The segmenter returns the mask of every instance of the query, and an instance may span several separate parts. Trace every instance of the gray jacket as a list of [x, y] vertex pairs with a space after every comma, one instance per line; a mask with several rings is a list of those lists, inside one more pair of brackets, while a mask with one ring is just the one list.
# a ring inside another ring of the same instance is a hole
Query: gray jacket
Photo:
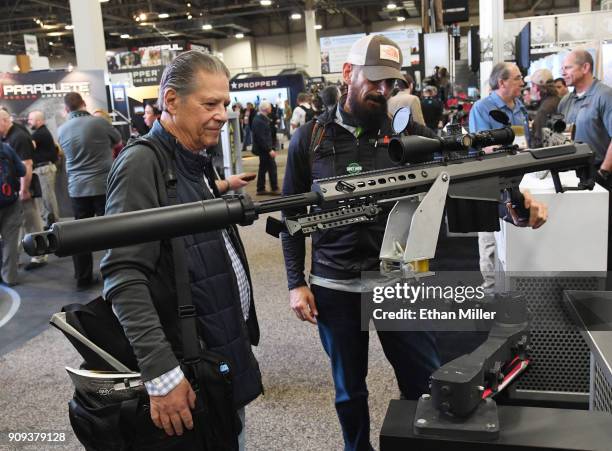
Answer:
[[59, 143], [66, 156], [66, 166], [68, 178], [68, 189], [70, 198], [77, 197], [106, 195], [106, 180], [112, 164], [112, 147], [121, 140], [121, 135], [114, 127], [103, 118], [95, 117], [84, 111], [75, 111], [70, 113], [68, 121], [60, 126], [58, 130], [58, 137]]

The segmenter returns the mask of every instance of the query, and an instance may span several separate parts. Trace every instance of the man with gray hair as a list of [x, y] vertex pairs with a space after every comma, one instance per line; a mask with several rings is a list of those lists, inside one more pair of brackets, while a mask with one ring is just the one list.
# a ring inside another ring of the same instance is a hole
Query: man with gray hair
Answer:
[[[200, 344], [230, 360], [233, 379], [233, 404], [244, 424], [244, 407], [262, 392], [261, 374], [250, 346], [258, 344], [259, 332], [246, 256], [236, 227], [221, 230], [194, 234], [181, 238], [128, 246], [109, 250], [101, 263], [105, 298], [110, 301], [132, 347], [150, 400], [151, 420], [168, 435], [160, 441], [160, 450], [175, 435], [186, 435], [175, 449], [195, 450], [196, 435], [191, 431], [194, 423], [191, 411], [194, 407], [196, 396], [179, 363], [185, 350], [182, 344], [177, 292], [191, 293]], [[221, 129], [228, 119], [226, 108], [229, 104], [229, 71], [218, 58], [196, 51], [188, 51], [177, 56], [165, 69], [161, 80], [158, 104], [163, 113], [143, 138], [147, 143], [135, 142], [116, 159], [108, 179], [106, 215], [153, 208], [175, 203], [182, 204], [211, 199], [246, 185], [249, 174], [239, 174], [215, 181], [211, 158], [205, 150], [218, 144]], [[173, 254], [184, 252], [175, 245], [184, 246], [186, 269], [175, 268]], [[244, 433], [238, 438], [244, 450]], [[168, 174], [175, 175], [171, 184], [168, 180]]]
[[[569, 53], [564, 59], [562, 67], [562, 75], [567, 85], [574, 87], [574, 91], [566, 95], [559, 104], [558, 111], [564, 115], [567, 123], [574, 124], [574, 139], [588, 144], [595, 153], [595, 168], [597, 172], [597, 182], [612, 192], [612, 88], [598, 80], [593, 76], [594, 62], [590, 53], [586, 50], [578, 49]], [[608, 272], [612, 267], [612, 228], [608, 227]], [[610, 195], [609, 213], [612, 225], [612, 195]]]
[[[492, 91], [488, 97], [483, 98], [475, 103], [470, 112], [469, 121], [470, 132], [476, 132], [501, 128], [505, 126], [488, 115], [493, 110], [500, 110], [507, 115], [511, 124], [523, 132], [527, 143], [530, 143], [529, 121], [527, 111], [519, 98], [524, 84], [522, 75], [518, 67], [514, 63], [500, 62], [493, 67], [489, 80], [489, 85]], [[490, 232], [479, 232], [480, 269], [484, 278], [483, 287], [488, 290], [492, 290], [495, 284], [496, 243], [494, 233]], [[545, 205], [535, 202], [529, 192], [525, 191], [523, 194], [525, 198], [524, 206], [531, 210], [529, 225], [535, 229], [543, 225], [547, 217], [547, 209]]]
[[55, 165], [57, 158], [56, 145], [52, 135], [45, 124], [45, 117], [43, 111], [35, 110], [29, 113], [28, 118], [28, 124], [32, 131], [32, 139], [35, 144], [35, 150], [33, 154], [33, 172], [38, 175], [41, 186], [42, 194], [41, 202], [39, 204], [43, 219], [47, 227], [59, 220], [59, 210], [55, 190], [56, 173], [57, 169]]
[[272, 132], [269, 115], [272, 111], [271, 104], [267, 101], [262, 101], [259, 106], [259, 112], [254, 119], [252, 125], [252, 135], [253, 143], [252, 152], [259, 157], [259, 166], [257, 182], [257, 195], [269, 194], [265, 190], [265, 176], [267, 172], [270, 180], [271, 190], [270, 194], [278, 195], [280, 193], [278, 185], [277, 168], [275, 159], [276, 153], [273, 145]]

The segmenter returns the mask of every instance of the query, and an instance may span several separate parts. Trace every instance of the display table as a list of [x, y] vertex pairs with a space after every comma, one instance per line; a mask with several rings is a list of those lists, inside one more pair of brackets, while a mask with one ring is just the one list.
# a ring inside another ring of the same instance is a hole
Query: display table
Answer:
[[414, 435], [412, 428], [417, 401], [391, 400], [380, 434], [380, 451], [403, 451], [408, 450], [431, 451], [536, 451], [536, 450], [609, 451], [612, 445], [612, 415], [606, 412], [509, 406], [498, 406], [500, 429], [499, 439], [492, 442], [478, 442], [463, 440], [453, 440], [421, 437]]
[[[519, 228], [503, 221], [497, 238], [498, 263], [501, 271], [497, 276], [496, 286], [501, 290], [520, 292], [524, 294], [533, 317], [531, 328], [532, 352], [532, 363], [529, 369], [509, 390], [511, 397], [517, 400], [528, 400], [540, 403], [560, 402], [577, 407], [587, 407], [589, 399], [590, 359], [588, 347], [580, 332], [568, 315], [563, 304], [563, 290], [602, 290], [605, 286], [607, 257], [608, 205], [608, 192], [597, 184], [592, 191], [568, 191], [556, 194], [551, 176], [541, 180], [534, 174], [526, 174], [521, 184], [521, 188], [530, 190], [536, 199], [548, 204], [548, 221], [539, 229]], [[573, 171], [560, 174], [562, 184], [567, 187], [577, 186], [578, 180]]]

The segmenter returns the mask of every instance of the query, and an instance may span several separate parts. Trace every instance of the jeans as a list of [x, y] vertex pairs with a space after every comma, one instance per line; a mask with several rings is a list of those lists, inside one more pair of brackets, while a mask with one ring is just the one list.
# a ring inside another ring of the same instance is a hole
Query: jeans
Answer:
[[265, 176], [268, 172], [272, 192], [278, 190], [277, 166], [274, 158], [270, 157], [269, 154], [259, 155], [259, 167], [257, 181], [257, 192], [265, 191]]
[[[333, 290], [314, 285], [312, 287], [319, 316], [317, 320], [320, 337], [324, 348], [331, 361], [332, 372], [335, 388], [335, 404], [345, 443], [345, 450], [363, 451], [372, 449], [369, 438], [370, 432], [370, 425], [366, 379], [368, 368], [368, 353], [369, 331], [361, 331], [360, 294]], [[393, 367], [401, 394], [408, 399], [417, 399], [420, 395], [429, 391], [429, 377], [440, 365], [434, 334], [426, 332], [398, 331], [377, 331], [386, 358]]]
[[[106, 195], [99, 195], [97, 196], [77, 197], [71, 198], [72, 206], [75, 219], [81, 219], [104, 215], [105, 209]], [[93, 279], [93, 258], [91, 253], [78, 254], [73, 256], [73, 260], [75, 272], [75, 276], [78, 285], [84, 285], [90, 283]]]

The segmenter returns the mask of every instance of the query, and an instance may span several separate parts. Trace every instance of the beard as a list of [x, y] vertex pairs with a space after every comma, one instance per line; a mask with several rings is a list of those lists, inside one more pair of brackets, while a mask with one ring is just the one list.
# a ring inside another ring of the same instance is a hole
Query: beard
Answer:
[[361, 126], [367, 129], [380, 128], [381, 123], [387, 115], [387, 99], [381, 94], [372, 92], [366, 95], [363, 100], [359, 100], [356, 94], [354, 94], [347, 99], [351, 113], [357, 120]]

